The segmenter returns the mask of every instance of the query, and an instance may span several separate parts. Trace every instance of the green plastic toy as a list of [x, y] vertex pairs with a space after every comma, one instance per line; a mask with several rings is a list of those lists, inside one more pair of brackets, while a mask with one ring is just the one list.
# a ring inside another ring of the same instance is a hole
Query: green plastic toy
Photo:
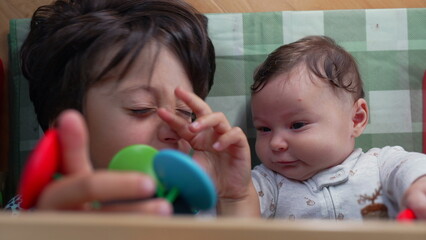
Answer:
[[167, 199], [170, 203], [174, 204], [177, 198], [181, 197], [187, 206], [193, 211], [204, 210], [212, 208], [216, 202], [216, 191], [213, 183], [210, 178], [191, 157], [176, 150], [168, 149], [159, 151], [149, 146], [137, 144], [129, 146], [124, 148], [115, 155], [109, 165], [109, 170], [128, 171], [136, 171], [141, 172], [150, 176], [154, 179], [157, 185], [156, 196]]

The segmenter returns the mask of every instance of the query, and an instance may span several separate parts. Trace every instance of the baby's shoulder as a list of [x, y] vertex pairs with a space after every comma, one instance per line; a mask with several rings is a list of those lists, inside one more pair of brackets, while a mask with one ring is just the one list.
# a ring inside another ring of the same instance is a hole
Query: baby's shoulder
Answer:
[[366, 157], [371, 156], [376, 157], [380, 157], [384, 155], [392, 154], [396, 153], [401, 154], [408, 153], [403, 147], [399, 146], [384, 146], [386, 147], [378, 148], [379, 147], [372, 148], [362, 154], [362, 156]]

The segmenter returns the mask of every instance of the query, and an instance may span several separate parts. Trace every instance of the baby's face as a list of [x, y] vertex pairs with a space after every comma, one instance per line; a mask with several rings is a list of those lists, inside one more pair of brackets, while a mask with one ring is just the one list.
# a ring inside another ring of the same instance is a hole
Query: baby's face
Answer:
[[179, 86], [188, 91], [193, 91], [191, 84], [183, 68], [177, 58], [167, 49], [163, 47], [160, 51], [156, 63], [152, 65], [152, 53], [142, 52], [123, 79], [117, 82], [118, 75], [110, 74], [108, 79], [97, 84], [89, 89], [87, 93], [84, 108], [84, 114], [87, 122], [90, 139], [90, 155], [95, 168], [106, 168], [114, 155], [123, 147], [135, 144], [146, 144], [158, 149], [170, 148], [180, 150], [184, 152], [189, 152], [190, 147], [188, 143], [180, 138], [172, 129], [159, 118], [157, 111], [160, 107], [175, 111], [177, 115], [191, 122], [191, 109], [175, 97], [174, 92], [175, 88]]
[[327, 82], [308, 75], [306, 69], [299, 67], [289, 73], [280, 74], [269, 81], [261, 91], [252, 95], [252, 106], [253, 122], [257, 131], [256, 152], [262, 163], [274, 171], [288, 178], [298, 180], [306, 180], [322, 170], [341, 163], [353, 150], [354, 146], [353, 123], [352, 119], [353, 113], [353, 100], [349, 97], [338, 97]]

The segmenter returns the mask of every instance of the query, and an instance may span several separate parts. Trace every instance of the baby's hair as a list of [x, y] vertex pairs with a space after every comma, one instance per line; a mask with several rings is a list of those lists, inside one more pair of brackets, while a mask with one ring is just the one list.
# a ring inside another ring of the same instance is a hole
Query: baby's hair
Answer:
[[263, 63], [258, 66], [254, 73], [254, 82], [251, 87], [252, 93], [256, 93], [262, 89], [270, 79], [280, 74], [289, 72], [297, 66], [301, 64], [305, 65], [308, 71], [314, 74], [318, 78], [327, 80], [334, 89], [343, 89], [352, 94], [354, 100], [364, 97], [363, 85], [356, 62], [352, 55], [345, 50], [332, 39], [325, 36], [309, 36], [292, 43], [284, 45], [278, 48], [269, 55]]
[[[119, 71], [117, 76], [123, 76], [144, 48], [149, 45], [159, 48], [164, 47], [174, 53], [182, 65], [191, 83], [195, 93], [202, 98], [206, 97], [212, 86], [215, 69], [215, 59], [214, 48], [207, 32], [207, 18], [182, 0], [57, 0], [53, 4], [39, 7], [33, 15], [29, 34], [25, 41], [21, 50], [21, 66], [25, 77], [29, 80], [30, 94], [38, 120], [42, 128], [46, 130], [51, 122], [65, 109], [70, 108], [82, 111], [82, 103], [88, 88], [105, 78], [108, 73]], [[147, 63], [148, 67], [156, 63]]]

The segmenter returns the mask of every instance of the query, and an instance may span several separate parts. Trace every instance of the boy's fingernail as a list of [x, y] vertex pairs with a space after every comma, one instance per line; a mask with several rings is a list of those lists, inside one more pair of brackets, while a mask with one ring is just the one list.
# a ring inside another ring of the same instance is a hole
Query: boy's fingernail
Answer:
[[220, 149], [221, 146], [219, 142], [215, 142], [213, 145], [213, 148], [217, 150], [221, 150]]
[[140, 187], [143, 192], [155, 192], [156, 188], [155, 182], [153, 180], [145, 178], [143, 178], [140, 182]]
[[198, 127], [200, 126], [199, 122], [195, 121], [196, 122], [191, 123], [191, 127], [194, 129], [200, 128]]
[[159, 203], [156, 209], [158, 214], [165, 216], [168, 216], [172, 214], [173, 213], [173, 209], [171, 205], [171, 204], [167, 203], [169, 202], [164, 201], [164, 202]]

